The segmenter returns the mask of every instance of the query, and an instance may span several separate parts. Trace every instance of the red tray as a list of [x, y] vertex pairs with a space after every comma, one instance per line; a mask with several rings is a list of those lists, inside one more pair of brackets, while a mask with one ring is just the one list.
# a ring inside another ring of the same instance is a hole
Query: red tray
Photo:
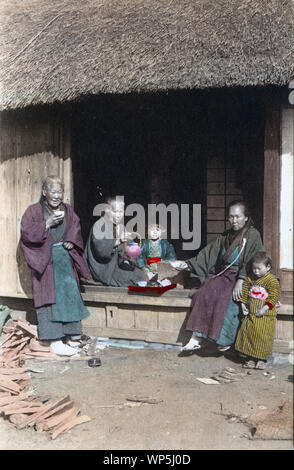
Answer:
[[139, 292], [151, 291], [159, 293], [163, 293], [168, 290], [175, 288], [176, 288], [177, 284], [175, 283], [174, 283], [167, 286], [144, 286], [146, 287], [138, 286], [128, 286], [128, 288], [130, 291]]

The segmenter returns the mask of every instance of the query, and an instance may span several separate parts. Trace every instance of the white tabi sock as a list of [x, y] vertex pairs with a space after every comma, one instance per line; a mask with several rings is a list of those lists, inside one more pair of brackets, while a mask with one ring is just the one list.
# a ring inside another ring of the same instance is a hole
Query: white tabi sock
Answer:
[[72, 356], [78, 353], [78, 350], [65, 344], [60, 340], [56, 340], [58, 341], [52, 341], [50, 346], [52, 351], [56, 354], [59, 355], [68, 356]]
[[187, 351], [191, 350], [198, 349], [201, 347], [201, 340], [198, 338], [193, 334], [192, 335], [189, 341], [182, 349], [182, 350]]

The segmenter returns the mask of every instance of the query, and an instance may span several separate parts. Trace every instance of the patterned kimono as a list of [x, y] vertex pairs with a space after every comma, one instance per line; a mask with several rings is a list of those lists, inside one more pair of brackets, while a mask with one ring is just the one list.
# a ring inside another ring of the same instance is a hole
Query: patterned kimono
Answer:
[[[257, 279], [253, 277], [247, 277], [243, 285], [242, 298], [242, 303], [247, 304], [249, 308], [249, 315], [245, 316], [242, 321], [235, 345], [235, 349], [248, 356], [260, 359], [265, 359], [271, 354], [273, 345], [276, 323], [276, 309], [275, 305], [278, 300], [280, 293], [280, 285], [278, 279], [269, 272], [261, 278]], [[256, 317], [257, 311], [266, 304], [270, 307], [265, 316], [260, 317]]]

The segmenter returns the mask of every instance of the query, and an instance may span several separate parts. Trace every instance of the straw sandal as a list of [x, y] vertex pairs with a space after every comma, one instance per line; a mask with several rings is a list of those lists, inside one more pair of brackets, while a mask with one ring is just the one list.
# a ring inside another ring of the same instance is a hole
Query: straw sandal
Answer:
[[248, 369], [255, 369], [256, 367], [255, 361], [253, 360], [249, 360], [245, 362], [242, 367]]
[[257, 364], [256, 362], [255, 368], [261, 370], [265, 370], [267, 365], [267, 363], [261, 360], [259, 360], [258, 362], [257, 360]]

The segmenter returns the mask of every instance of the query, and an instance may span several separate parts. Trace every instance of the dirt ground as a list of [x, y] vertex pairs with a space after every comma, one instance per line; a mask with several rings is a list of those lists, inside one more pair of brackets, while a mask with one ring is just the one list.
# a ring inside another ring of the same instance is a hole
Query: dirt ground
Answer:
[[[244, 372], [240, 363], [233, 362], [233, 358], [194, 354], [188, 357], [178, 357], [178, 350], [162, 351], [110, 347], [100, 352], [102, 364], [99, 368], [89, 368], [86, 359], [79, 360], [73, 359], [50, 361], [31, 360], [26, 362], [26, 366], [41, 371], [31, 373], [34, 390], [41, 397], [58, 397], [67, 395], [80, 401], [82, 414], [87, 414], [92, 420], [76, 427], [53, 441], [47, 440], [45, 433], [40, 433], [31, 428], [18, 431], [9, 421], [0, 418], [0, 449], [7, 450], [144, 450], [286, 450], [293, 449], [293, 441], [261, 440], [247, 439], [250, 434], [248, 426], [235, 419], [229, 420], [225, 414], [248, 415], [265, 407], [270, 409], [282, 404], [293, 397], [293, 367], [290, 363], [278, 364], [271, 363], [267, 369], [268, 375], [256, 370], [243, 376], [236, 382], [214, 385], [207, 385], [198, 381], [197, 377], [210, 377], [225, 367], [232, 367], [238, 372]], [[157, 403], [153, 404], [131, 402], [126, 399], [134, 396], [155, 398]]]

